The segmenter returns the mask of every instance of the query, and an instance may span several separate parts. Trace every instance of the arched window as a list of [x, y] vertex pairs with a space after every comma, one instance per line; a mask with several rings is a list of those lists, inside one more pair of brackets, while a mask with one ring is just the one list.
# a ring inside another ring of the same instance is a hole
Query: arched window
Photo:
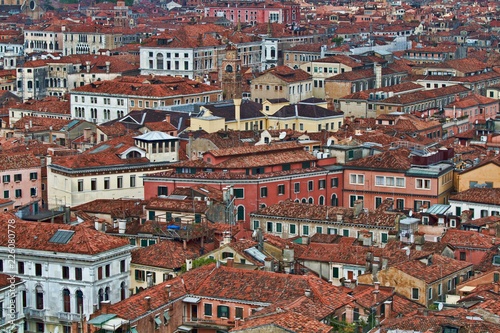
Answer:
[[64, 289], [63, 292], [63, 312], [71, 312], [70, 297], [70, 292], [68, 289]]
[[331, 206], [338, 206], [338, 199], [336, 194], [332, 194], [331, 199]]
[[305, 198], [303, 198], [302, 201], [302, 203], [307, 203], [307, 199]]
[[126, 287], [125, 282], [121, 282], [120, 288], [121, 296], [121, 300], [124, 300], [126, 297]]
[[275, 47], [271, 47], [270, 50], [271, 51], [270, 54], [271, 58], [275, 58], [276, 56], [276, 49]]
[[225, 71], [229, 73], [233, 72], [233, 67], [229, 64], [228, 64], [225, 69]]
[[43, 290], [41, 286], [37, 286], [35, 291], [36, 295], [36, 309], [44, 309], [44, 297]]
[[314, 200], [311, 196], [308, 201], [310, 205], [311, 204], [314, 204]]
[[156, 61], [157, 69], [164, 69], [164, 67], [163, 54], [159, 53], [158, 53], [156, 57]]
[[104, 292], [102, 288], [101, 288], [98, 290], [98, 294], [99, 306], [100, 308], [100, 304], [104, 301]]
[[104, 299], [105, 301], [109, 301], [110, 297], [110, 288], [108, 287], [105, 288]]
[[83, 314], [83, 293], [81, 290], [77, 290], [75, 296], [76, 294], [76, 312], [81, 314], [82, 312]]
[[319, 205], [324, 205], [325, 203], [324, 197], [322, 196], [320, 196], [318, 200], [319, 200]]
[[240, 221], [244, 220], [245, 216], [245, 210], [244, 206], [238, 206], [237, 211], [237, 220]]

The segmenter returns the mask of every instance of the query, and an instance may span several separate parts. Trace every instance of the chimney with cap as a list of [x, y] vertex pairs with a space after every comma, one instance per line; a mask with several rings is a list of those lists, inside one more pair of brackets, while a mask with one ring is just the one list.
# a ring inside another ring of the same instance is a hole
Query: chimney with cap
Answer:
[[149, 296], [147, 296], [144, 298], [146, 302], [146, 306], [147, 310], [151, 310], [151, 297]]

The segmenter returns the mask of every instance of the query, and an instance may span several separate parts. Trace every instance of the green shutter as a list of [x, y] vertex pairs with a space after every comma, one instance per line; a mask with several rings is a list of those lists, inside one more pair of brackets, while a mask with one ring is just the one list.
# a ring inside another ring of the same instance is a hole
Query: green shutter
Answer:
[[141, 247], [147, 247], [148, 245], [148, 240], [146, 239], [141, 239]]
[[155, 220], [155, 211], [149, 211], [148, 214], [148, 219], [151, 220]]
[[388, 241], [388, 234], [386, 233], [382, 233], [381, 235], [382, 243], [387, 243]]
[[166, 217], [167, 221], [171, 221], [172, 219], [172, 212], [166, 212]]
[[201, 214], [197, 214], [199, 213], [195, 214], [195, 223], [201, 223]]
[[339, 278], [339, 268], [337, 267], [333, 267], [333, 278]]

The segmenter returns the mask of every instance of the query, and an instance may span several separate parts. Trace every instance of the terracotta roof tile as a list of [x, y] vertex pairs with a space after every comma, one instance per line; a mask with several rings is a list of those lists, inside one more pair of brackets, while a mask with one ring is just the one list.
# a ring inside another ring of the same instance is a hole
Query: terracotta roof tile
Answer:
[[199, 247], [192, 244], [191, 242], [187, 243], [187, 249], [184, 251], [182, 242], [170, 240], [163, 240], [160, 242], [150, 246], [139, 248], [133, 250], [131, 263], [134, 264], [157, 267], [168, 269], [180, 269], [182, 265], [186, 263], [186, 259], [194, 259], [198, 257], [200, 253]]
[[31, 169], [34, 168], [41, 167], [41, 161], [31, 153], [13, 153], [3, 151], [5, 152], [0, 153], [0, 171], [9, 170]]
[[463, 248], [486, 249], [491, 249], [496, 247], [500, 244], [500, 240], [492, 236], [483, 234], [476, 231], [461, 230], [449, 228], [442, 237], [441, 240], [442, 243], [446, 243], [456, 248]]
[[[31, 250], [81, 254], [84, 255], [94, 255], [115, 249], [122, 248], [128, 248], [130, 245], [128, 240], [104, 234], [88, 226], [78, 225], [56, 224], [37, 222], [28, 222], [16, 218], [16, 233], [24, 236], [16, 238], [16, 247], [19, 249], [26, 249]], [[67, 243], [60, 243], [50, 242], [51, 239], [58, 230], [65, 230], [74, 232], [72, 236]], [[7, 230], [7, 221], [14, 216], [5, 213], [0, 216], [0, 225]], [[8, 247], [8, 234], [5, 233], [0, 236], [0, 246]]]
[[[492, 205], [496, 205], [500, 206], [500, 188], [472, 188], [469, 189], [451, 196], [450, 195], [450, 200], [467, 202], [476, 203], [480, 203]], [[497, 161], [497, 164], [500, 164], [500, 161]]]

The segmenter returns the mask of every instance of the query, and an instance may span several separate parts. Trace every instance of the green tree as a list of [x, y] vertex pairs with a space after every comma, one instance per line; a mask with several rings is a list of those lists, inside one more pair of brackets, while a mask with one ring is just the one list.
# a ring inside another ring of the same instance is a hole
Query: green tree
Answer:
[[[215, 259], [209, 258], [196, 258], [198, 259], [194, 259], [192, 265], [192, 269], [194, 269], [202, 266], [207, 265], [211, 263], [215, 263], [216, 261]], [[184, 273], [186, 272], [186, 264], [184, 263], [181, 267], [181, 272]]]
[[339, 46], [343, 43], [344, 39], [341, 37], [336, 37], [332, 38], [332, 42], [333, 42], [337, 45], [335, 46]]

